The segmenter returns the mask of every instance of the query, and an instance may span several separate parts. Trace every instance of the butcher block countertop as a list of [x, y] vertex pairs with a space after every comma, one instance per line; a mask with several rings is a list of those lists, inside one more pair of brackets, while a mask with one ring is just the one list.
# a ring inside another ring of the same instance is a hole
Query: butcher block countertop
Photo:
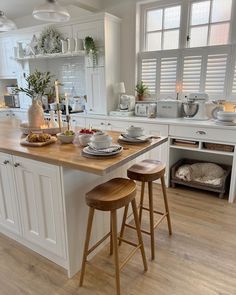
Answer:
[[[124, 149], [121, 154], [113, 158], [89, 159], [81, 155], [82, 149], [76, 145], [72, 144], [62, 144], [58, 141], [55, 143], [42, 147], [32, 147], [22, 146], [20, 142], [22, 135], [19, 125], [19, 121], [12, 119], [4, 119], [0, 119], [0, 152], [2, 152], [35, 160], [69, 168], [93, 173], [99, 175], [103, 175], [125, 164], [139, 156], [164, 143], [167, 141], [167, 137], [163, 137], [152, 139], [149, 143], [130, 145], [132, 144], [121, 144]], [[113, 132], [109, 131], [108, 133], [112, 136], [114, 144], [116, 143], [120, 134], [119, 132]]]

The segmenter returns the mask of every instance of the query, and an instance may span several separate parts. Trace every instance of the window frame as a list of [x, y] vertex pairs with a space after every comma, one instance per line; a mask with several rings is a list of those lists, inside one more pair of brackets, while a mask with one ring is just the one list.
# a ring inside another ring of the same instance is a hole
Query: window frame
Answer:
[[[143, 4], [141, 10], [141, 15], [140, 26], [141, 24], [140, 33], [140, 42], [139, 47], [141, 52], [152, 52], [152, 51], [148, 51], [146, 50], [147, 38], [147, 34], [148, 34], [146, 26], [147, 24], [147, 12], [152, 10], [159, 9], [164, 9], [180, 5], [180, 23], [178, 28], [168, 29], [164, 29], [164, 15], [163, 13], [162, 25], [162, 29], [160, 30], [152, 31], [155, 32], [160, 32], [162, 33], [161, 44], [161, 48], [163, 48], [163, 39], [164, 41], [163, 34], [164, 32], [178, 29], [179, 31], [179, 47], [175, 49], [172, 49], [173, 50], [175, 50], [181, 48], [182, 32], [181, 28], [182, 24], [182, 10], [183, 2], [182, 0], [172, 1], [170, 0], [166, 1], [162, 0], [164, 1], [160, 1], [151, 3]], [[158, 50], [153, 50], [156, 51], [172, 50], [170, 49], [162, 49]]]
[[[188, 13], [187, 32], [187, 37], [189, 36], [191, 40], [191, 36], [190, 34], [191, 28], [206, 26], [208, 27], [207, 39], [207, 43], [204, 47], [218, 46], [225, 45], [230, 45], [232, 40], [232, 28], [233, 24], [234, 8], [235, 2], [236, 1], [232, 0], [231, 12], [230, 19], [229, 21], [225, 21], [211, 22], [212, 12], [213, 0], [190, 0], [188, 6]], [[192, 9], [191, 10], [193, 3], [201, 2], [205, 2], [206, 1], [210, 1], [210, 8], [209, 12], [208, 23], [196, 25], [191, 25]], [[229, 23], [229, 32], [228, 39], [227, 43], [218, 45], [211, 45], [209, 44], [210, 38], [210, 31], [211, 25], [220, 24], [226, 24], [224, 23]], [[190, 47], [190, 40], [188, 41], [186, 37], [186, 41], [185, 48], [199, 48], [197, 47]]]

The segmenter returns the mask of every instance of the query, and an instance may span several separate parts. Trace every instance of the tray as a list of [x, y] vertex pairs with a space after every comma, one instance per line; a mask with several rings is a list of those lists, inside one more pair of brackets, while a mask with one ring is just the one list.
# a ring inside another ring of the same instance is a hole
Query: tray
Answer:
[[57, 138], [55, 137], [51, 137], [51, 139], [45, 142], [29, 142], [25, 139], [27, 138], [23, 138], [20, 142], [21, 145], [29, 146], [34, 147], [40, 147], [48, 145], [56, 142], [57, 140]]
[[27, 123], [22, 123], [20, 126], [20, 128], [23, 134], [27, 135], [31, 133], [31, 132], [36, 133], [46, 133], [52, 135], [56, 135], [58, 133], [63, 132], [67, 129], [66, 127], [62, 127], [60, 132], [60, 128], [30, 128]]

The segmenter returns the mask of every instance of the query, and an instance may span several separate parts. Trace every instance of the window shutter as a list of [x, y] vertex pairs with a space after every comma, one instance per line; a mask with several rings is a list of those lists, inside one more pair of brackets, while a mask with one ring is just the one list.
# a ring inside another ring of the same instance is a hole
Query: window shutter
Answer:
[[202, 56], [184, 56], [183, 69], [183, 80], [182, 91], [186, 93], [196, 92], [200, 92], [201, 74], [202, 60]]
[[167, 58], [163, 58], [161, 59], [160, 80], [160, 93], [162, 94], [164, 93], [171, 94], [176, 92], [176, 88], [177, 70], [177, 57], [171, 57]]
[[155, 58], [143, 58], [141, 62], [141, 79], [148, 87], [150, 95], [151, 94], [156, 94], [157, 86], [156, 87], [157, 73], [157, 59]]
[[227, 62], [228, 54], [215, 54], [213, 55], [208, 55], [207, 64], [206, 76], [205, 87], [205, 92], [211, 94], [225, 94], [225, 83]]
[[233, 79], [232, 92], [233, 95], [236, 95], [236, 64], [235, 62], [234, 71], [234, 75]]

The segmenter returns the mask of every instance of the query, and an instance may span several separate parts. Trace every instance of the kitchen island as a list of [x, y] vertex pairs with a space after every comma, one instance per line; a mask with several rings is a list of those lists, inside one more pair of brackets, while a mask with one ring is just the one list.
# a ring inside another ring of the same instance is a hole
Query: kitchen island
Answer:
[[[121, 176], [126, 177], [126, 169], [136, 160], [144, 157], [148, 151], [157, 149], [162, 144], [167, 141], [167, 137], [154, 138], [148, 143], [132, 145], [122, 144], [124, 148], [123, 152], [116, 157], [107, 159], [88, 159], [81, 155], [82, 149], [72, 144], [62, 144], [58, 142], [44, 147], [28, 147], [20, 145], [21, 133], [18, 121], [13, 119], [0, 119], [0, 232], [14, 239], [63, 267], [68, 271], [68, 276], [72, 277], [80, 269], [86, 226], [88, 208], [85, 203], [85, 194], [95, 186], [114, 177]], [[109, 217], [105, 212], [96, 212], [92, 236], [93, 243], [110, 230]], [[108, 132], [113, 138], [113, 143], [118, 141], [119, 132]]]

